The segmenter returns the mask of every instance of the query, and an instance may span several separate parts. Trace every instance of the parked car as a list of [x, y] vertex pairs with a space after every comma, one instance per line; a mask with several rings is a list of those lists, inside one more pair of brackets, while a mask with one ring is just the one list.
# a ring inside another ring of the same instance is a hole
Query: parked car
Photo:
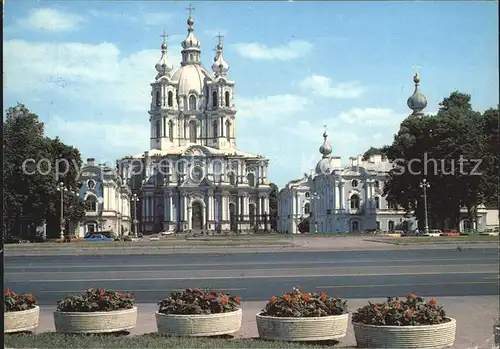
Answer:
[[431, 229], [426, 235], [424, 232], [423, 236], [436, 237], [440, 237], [443, 232], [441, 230], [437, 229]]
[[159, 234], [166, 236], [175, 234], [174, 233], [173, 231], [172, 231], [164, 231]]
[[4, 243], [7, 244], [17, 244], [22, 243], [22, 239], [20, 237], [11, 235], [7, 235], [4, 239]]
[[156, 234], [154, 234], [150, 236], [149, 239], [151, 241], [159, 241], [160, 239], [160, 237]]
[[114, 240], [101, 234], [93, 234], [84, 239], [89, 242], [111, 242]]

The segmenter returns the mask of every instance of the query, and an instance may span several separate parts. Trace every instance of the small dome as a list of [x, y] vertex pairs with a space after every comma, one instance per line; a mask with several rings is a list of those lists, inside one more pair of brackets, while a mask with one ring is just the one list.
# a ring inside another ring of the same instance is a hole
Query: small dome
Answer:
[[328, 141], [327, 139], [328, 135], [326, 131], [325, 131], [323, 135], [324, 141], [322, 145], [320, 146], [319, 151], [323, 156], [323, 157], [327, 157], [332, 151], [332, 147]]
[[200, 46], [200, 40], [195, 36], [194, 31], [193, 24], [194, 26], [194, 19], [190, 16], [187, 21], [188, 27], [188, 34], [186, 38], [181, 44], [184, 50], [185, 49], [192, 49], [199, 50]]
[[167, 54], [167, 45], [166, 43], [162, 43], [161, 47], [162, 55], [160, 59], [155, 66], [155, 68], [158, 72], [160, 74], [167, 74], [171, 72], [173, 68], [174, 67], [170, 65], [168, 61]]
[[407, 103], [408, 107], [414, 111], [414, 114], [419, 114], [422, 110], [426, 108], [427, 104], [427, 100], [425, 96], [420, 92], [419, 87], [420, 78], [418, 74], [418, 73], [414, 76], [413, 80], [415, 84], [415, 89], [413, 95], [408, 98]]
[[186, 95], [194, 91], [201, 96], [203, 94], [205, 79], [210, 76], [201, 65], [184, 65], [179, 68], [172, 76], [172, 80], [179, 82], [178, 91], [178, 95]]
[[331, 173], [332, 169], [331, 159], [327, 158], [322, 158], [317, 164], [315, 169], [315, 173], [318, 175]]
[[217, 53], [215, 59], [214, 57], [214, 62], [212, 65], [212, 69], [214, 72], [216, 76], [224, 76], [227, 72], [229, 69], [229, 65], [225, 60], [223, 56], [223, 46], [220, 42], [217, 46]]

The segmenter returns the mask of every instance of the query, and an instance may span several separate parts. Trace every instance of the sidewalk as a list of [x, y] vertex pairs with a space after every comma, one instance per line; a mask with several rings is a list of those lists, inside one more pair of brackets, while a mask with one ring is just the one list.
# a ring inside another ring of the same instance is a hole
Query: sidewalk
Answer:
[[[493, 327], [495, 320], [499, 315], [499, 305], [497, 296], [473, 296], [469, 297], [441, 297], [437, 300], [443, 305], [449, 316], [454, 317], [457, 321], [457, 329], [456, 340], [454, 348], [462, 349], [479, 348], [493, 348]], [[243, 302], [243, 319], [241, 331], [234, 336], [238, 337], [249, 338], [258, 337], [255, 320], [255, 316], [264, 306], [266, 302]], [[131, 335], [138, 335], [157, 331], [154, 313], [157, 308], [156, 304], [138, 304], [138, 318], [136, 328], [131, 331]], [[52, 313], [55, 307], [42, 307], [40, 314], [40, 324], [37, 330], [38, 333], [42, 332], [55, 331]], [[346, 337], [335, 347], [342, 348], [354, 348], [356, 344], [352, 327], [350, 324]], [[368, 300], [348, 300], [350, 312], [366, 304]], [[380, 301], [380, 299], [373, 299], [370, 301]]]

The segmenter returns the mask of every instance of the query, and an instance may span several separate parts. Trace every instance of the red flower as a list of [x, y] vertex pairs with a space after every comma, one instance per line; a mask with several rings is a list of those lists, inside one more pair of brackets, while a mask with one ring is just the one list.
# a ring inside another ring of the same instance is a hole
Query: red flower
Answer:
[[226, 296], [222, 296], [221, 301], [222, 304], [224, 305], [228, 303], [228, 298]]
[[437, 303], [437, 301], [434, 297], [427, 303], [431, 306], [435, 306]]
[[409, 310], [407, 310], [406, 315], [407, 318], [410, 319], [413, 317], [413, 311]]
[[327, 297], [325, 293], [323, 291], [321, 294], [321, 299], [324, 303], [327, 299]]
[[102, 288], [100, 288], [99, 291], [99, 293], [101, 296], [105, 294], [105, 290]]
[[310, 295], [306, 294], [302, 294], [302, 299], [307, 302], [308, 301], [310, 300]]
[[407, 297], [409, 299], [417, 298], [416, 297], [416, 295], [412, 293], [409, 293]]
[[235, 296], [234, 298], [233, 296], [233, 300], [236, 304], [240, 305], [238, 304], [241, 304], [241, 301], [239, 297]]
[[273, 304], [277, 301], [277, 297], [273, 296], [272, 298], [271, 296], [270, 303]]

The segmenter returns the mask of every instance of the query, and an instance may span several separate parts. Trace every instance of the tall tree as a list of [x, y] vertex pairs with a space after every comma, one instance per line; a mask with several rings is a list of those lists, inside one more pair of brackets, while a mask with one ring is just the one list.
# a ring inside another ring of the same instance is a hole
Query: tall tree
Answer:
[[278, 208], [278, 198], [279, 190], [278, 186], [274, 183], [270, 183], [271, 190], [269, 194], [269, 206], [270, 210], [269, 214], [271, 229], [273, 230], [277, 230]]

